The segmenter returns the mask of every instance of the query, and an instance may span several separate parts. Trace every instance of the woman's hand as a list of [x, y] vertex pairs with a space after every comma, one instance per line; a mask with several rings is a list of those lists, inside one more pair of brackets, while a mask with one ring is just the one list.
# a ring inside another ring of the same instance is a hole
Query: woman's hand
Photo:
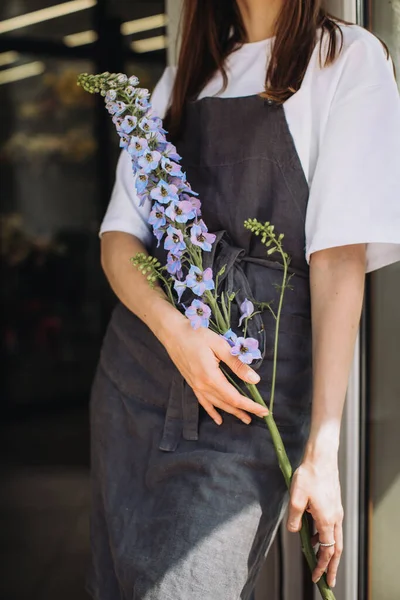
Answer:
[[311, 459], [306, 456], [303, 462], [293, 475], [288, 520], [288, 530], [294, 532], [299, 531], [301, 527], [301, 521], [303, 514], [306, 510], [310, 512], [315, 522], [317, 533], [313, 540], [314, 544], [319, 543], [329, 544], [335, 541], [335, 545], [330, 547], [320, 546], [317, 554], [318, 562], [312, 576], [314, 583], [318, 581], [326, 570], [327, 574], [327, 581], [330, 588], [335, 586], [338, 567], [343, 548], [343, 532], [342, 528], [343, 512], [337, 460], [337, 456], [327, 456]]
[[130, 258], [140, 252], [145, 254], [146, 250], [140, 241], [132, 235], [120, 232], [107, 232], [102, 237], [102, 264], [107, 277], [114, 291], [121, 301], [149, 327], [166, 349], [178, 369], [194, 391], [200, 403], [217, 424], [221, 424], [223, 420], [215, 408], [218, 408], [235, 415], [245, 423], [251, 423], [250, 412], [261, 417], [268, 414], [268, 410], [239, 393], [234, 386], [230, 384], [219, 368], [219, 362], [224, 362], [238, 377], [249, 383], [258, 383], [259, 377], [253, 370], [231, 354], [229, 344], [220, 336], [207, 329], [193, 330], [188, 319], [168, 302], [164, 292], [158, 287], [151, 288], [142, 273], [131, 266]]
[[236, 416], [248, 425], [252, 421], [248, 413], [262, 417], [268, 414], [268, 409], [245, 397], [232, 385], [228, 381], [219, 367], [220, 362], [224, 363], [240, 378], [246, 382], [255, 384], [260, 380], [257, 373], [247, 365], [243, 364], [238, 358], [231, 355], [229, 344], [219, 335], [206, 328], [193, 330], [188, 320], [180, 315], [176, 322], [168, 327], [168, 331], [158, 336], [178, 369], [187, 382], [192, 388], [199, 402], [218, 425], [222, 424], [222, 419], [216, 408], [223, 410]]

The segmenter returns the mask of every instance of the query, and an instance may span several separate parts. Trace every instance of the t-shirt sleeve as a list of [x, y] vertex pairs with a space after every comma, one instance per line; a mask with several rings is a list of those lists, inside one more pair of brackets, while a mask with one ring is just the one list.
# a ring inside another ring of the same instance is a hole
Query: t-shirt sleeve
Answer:
[[369, 35], [354, 43], [347, 51], [324, 129], [321, 135], [317, 163], [311, 184], [306, 219], [306, 258], [308, 263], [313, 252], [329, 248], [352, 244], [365, 243], [367, 256], [366, 273], [400, 260], [400, 99], [394, 76], [392, 61], [388, 60], [380, 41]]
[[[130, 156], [127, 151], [123, 150], [120, 155], [116, 172], [116, 177], [110, 201], [100, 228], [100, 236], [104, 233], [110, 231], [118, 231], [131, 234], [140, 239], [144, 245], [148, 246], [152, 238], [152, 234], [147, 222], [150, 211], [149, 202], [141, 207], [136, 191], [135, 180], [132, 170]], [[167, 67], [163, 75], [153, 91], [151, 102], [155, 114], [163, 118], [169, 104], [174, 78], [174, 71], [173, 67]]]

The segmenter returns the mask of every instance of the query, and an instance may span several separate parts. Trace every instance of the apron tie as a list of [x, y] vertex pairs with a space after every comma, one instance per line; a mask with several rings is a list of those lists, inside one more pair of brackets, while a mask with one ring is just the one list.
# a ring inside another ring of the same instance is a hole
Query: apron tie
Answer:
[[[210, 267], [213, 271], [214, 279], [225, 265], [225, 271], [219, 277], [219, 281], [218, 292], [223, 291], [227, 293], [235, 292], [235, 301], [240, 311], [240, 306], [246, 298], [250, 300], [254, 297], [249, 282], [241, 265], [241, 261], [251, 260], [251, 257], [247, 257], [244, 249], [236, 247], [231, 244], [225, 231], [220, 231], [216, 233], [216, 239], [213, 245], [211, 253], [203, 253], [203, 263], [204, 269]], [[256, 369], [260, 367], [264, 358], [266, 350], [266, 339], [263, 321], [260, 313], [253, 316], [247, 323], [247, 336], [257, 339], [262, 358], [252, 364], [252, 368]], [[265, 261], [259, 258], [260, 264], [267, 266], [270, 261]]]
[[181, 437], [186, 440], [194, 441], [198, 440], [199, 408], [198, 400], [193, 392], [181, 375], [177, 375], [173, 379], [171, 383], [170, 391], [162, 438], [159, 447], [160, 450], [171, 452], [175, 451], [178, 446]]

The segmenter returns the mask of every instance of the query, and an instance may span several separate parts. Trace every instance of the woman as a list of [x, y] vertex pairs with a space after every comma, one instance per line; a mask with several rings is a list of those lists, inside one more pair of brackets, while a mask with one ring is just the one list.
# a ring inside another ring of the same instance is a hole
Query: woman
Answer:
[[[252, 294], [258, 301], [275, 300], [282, 271], [266, 259], [265, 249], [242, 226], [247, 217], [269, 220], [285, 235], [285, 248], [291, 257], [293, 291], [287, 292], [281, 327], [277, 387], [274, 413], [295, 471], [290, 497], [288, 529], [298, 532], [303, 512], [309, 509], [315, 521], [320, 543], [318, 564], [312, 576], [316, 582], [326, 570], [329, 584], [334, 587], [343, 543], [341, 502], [337, 460], [341, 416], [362, 304], [365, 273], [400, 259], [400, 180], [396, 169], [400, 156], [400, 105], [391, 62], [381, 42], [363, 29], [329, 19], [318, 0], [291, 2], [283, 0], [186, 1], [183, 22], [183, 39], [178, 69], [167, 69], [153, 95], [153, 107], [166, 121], [192, 186], [200, 194], [204, 219], [211, 231], [227, 231], [230, 241], [228, 252], [234, 274], [239, 262]], [[256, 371], [231, 356], [227, 342], [208, 329], [192, 330], [187, 319], [167, 302], [161, 289], [150, 289], [142, 275], [131, 267], [129, 259], [139, 251], [156, 250], [147, 222], [150, 206], [139, 207], [127, 152], [120, 159], [114, 192], [102, 226], [102, 265], [120, 303], [115, 310], [103, 346], [91, 403], [93, 502], [92, 525], [93, 573], [90, 588], [95, 599], [176, 600], [248, 600], [287, 503], [287, 496], [270, 438], [261, 418], [266, 411], [236, 391], [218, 368], [222, 361], [245, 382], [258, 382], [264, 398], [269, 399], [274, 324], [268, 310], [263, 316], [266, 343], [264, 359]]]

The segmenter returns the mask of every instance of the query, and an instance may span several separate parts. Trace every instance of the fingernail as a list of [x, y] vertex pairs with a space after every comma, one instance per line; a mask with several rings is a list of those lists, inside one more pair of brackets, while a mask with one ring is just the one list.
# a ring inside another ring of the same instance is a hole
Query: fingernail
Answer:
[[251, 383], [258, 383], [260, 380], [260, 378], [258, 374], [254, 371], [250, 370], [248, 374], [248, 378]]
[[334, 588], [336, 585], [336, 577], [333, 582], [331, 587]]
[[219, 427], [222, 423], [222, 419], [220, 420], [214, 419], [215, 422]]
[[263, 417], [268, 415], [269, 414], [269, 410], [267, 409], [263, 409], [265, 410], [260, 411], [261, 416]]
[[242, 420], [245, 424], [249, 425], [251, 423], [251, 419], [249, 418], [247, 419], [243, 418]]

